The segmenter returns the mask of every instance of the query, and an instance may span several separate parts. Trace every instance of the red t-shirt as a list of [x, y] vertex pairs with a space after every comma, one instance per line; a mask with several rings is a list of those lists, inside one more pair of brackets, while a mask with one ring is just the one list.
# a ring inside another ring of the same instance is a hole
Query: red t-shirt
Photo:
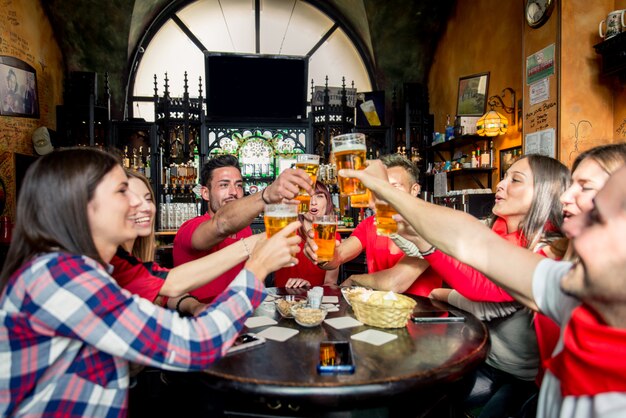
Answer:
[[[394, 267], [404, 255], [404, 254], [388, 236], [381, 236], [376, 233], [375, 216], [370, 216], [358, 224], [351, 236], [358, 238], [366, 252], [366, 259], [369, 273], [373, 273]], [[416, 279], [404, 293], [420, 296], [428, 296], [433, 289], [441, 287], [442, 283], [441, 277], [429, 267], [420, 275]]]
[[400, 259], [404, 256], [404, 253], [395, 245], [391, 239], [386, 236], [381, 236], [376, 233], [375, 216], [370, 216], [359, 223], [350, 236], [358, 238], [366, 253], [366, 260], [369, 273], [374, 273], [379, 271], [388, 269], [396, 265]]
[[[277, 270], [274, 274], [274, 287], [284, 287], [289, 278], [301, 278], [310, 282], [311, 286], [320, 286], [324, 285], [325, 275], [327, 271], [320, 268], [311, 262], [302, 251], [305, 241], [303, 240], [300, 244], [300, 252], [298, 252], [296, 257], [299, 261], [299, 263], [292, 267], [287, 267]], [[336, 240], [341, 241], [341, 236], [338, 232], [336, 235]]]
[[[199, 225], [211, 219], [211, 215], [207, 214], [190, 219], [181, 225], [175, 237], [173, 244], [173, 257], [174, 267], [197, 259], [220, 250], [244, 238], [252, 235], [252, 231], [250, 227], [246, 227], [237, 233], [234, 238], [229, 237], [224, 240], [207, 251], [199, 251], [192, 248], [191, 239], [194, 232]], [[197, 297], [201, 302], [205, 303], [209, 302], [223, 291], [243, 268], [245, 262], [242, 262], [207, 284], [188, 293]]]
[[169, 269], [164, 268], [153, 262], [143, 262], [120, 247], [110, 262], [113, 267], [112, 276], [120, 286], [132, 293], [154, 302], [160, 291], [169, 272]]

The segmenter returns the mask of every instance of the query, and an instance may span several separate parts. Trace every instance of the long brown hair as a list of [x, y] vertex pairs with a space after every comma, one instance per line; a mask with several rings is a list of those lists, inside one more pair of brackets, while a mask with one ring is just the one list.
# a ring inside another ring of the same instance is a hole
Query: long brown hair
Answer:
[[[144, 261], [154, 261], [155, 242], [154, 219], [152, 219], [152, 229], [150, 235], [145, 237], [139, 236], [135, 239], [132, 250], [132, 255]], [[153, 204], [156, 204], [155, 195], [149, 180], [144, 175], [132, 170], [126, 170], [127, 177], [137, 179], [143, 182], [149, 191]]]
[[533, 177], [533, 196], [531, 205], [529, 210], [520, 223], [519, 228], [525, 240], [526, 248], [533, 249], [541, 242], [549, 243], [562, 237], [561, 228], [563, 220], [562, 206], [559, 199], [561, 194], [566, 190], [570, 183], [570, 173], [567, 167], [559, 161], [553, 158], [536, 154], [523, 155], [518, 161], [527, 158]]
[[4, 288], [10, 276], [26, 262], [38, 254], [59, 251], [88, 256], [104, 264], [98, 251], [91, 233], [87, 211], [88, 203], [92, 200], [96, 188], [102, 180], [120, 162], [111, 154], [97, 149], [81, 147], [56, 151], [41, 157], [31, 165], [27, 171], [18, 197], [16, 223], [10, 248], [0, 278], [0, 290]]

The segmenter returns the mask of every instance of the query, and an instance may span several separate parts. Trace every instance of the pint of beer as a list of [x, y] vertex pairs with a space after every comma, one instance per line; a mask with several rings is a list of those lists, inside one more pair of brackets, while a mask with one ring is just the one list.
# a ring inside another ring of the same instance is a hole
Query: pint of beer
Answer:
[[375, 203], [375, 218], [376, 230], [378, 235], [383, 235], [388, 236], [392, 234], [397, 232], [397, 225], [396, 221], [392, 219], [392, 216], [397, 213], [389, 204], [378, 199]]
[[[314, 186], [317, 179], [319, 164], [319, 156], [314, 154], [300, 154], [296, 156], [296, 167], [305, 171], [311, 179], [312, 185]], [[304, 213], [308, 212], [310, 204], [310, 196], [304, 189], [300, 188], [299, 192], [295, 199], [300, 200], [299, 211], [300, 213]]]
[[371, 192], [367, 189], [366, 188], [366, 193], [358, 195], [354, 195], [350, 196], [350, 207], [355, 208], [365, 208], [369, 207], [369, 204], [371, 196]]
[[313, 221], [312, 227], [314, 232], [314, 240], [318, 248], [316, 253], [319, 261], [331, 261], [333, 258], [336, 241], [336, 237], [337, 219], [336, 215], [324, 215], [322, 216], [316, 216]]
[[[348, 169], [360, 170], [365, 168], [366, 154], [366, 142], [365, 135], [361, 133], [350, 133], [336, 136], [331, 139], [332, 149], [336, 162], [337, 170]], [[354, 178], [349, 178], [338, 176], [340, 190], [341, 194], [348, 195], [355, 195], [364, 194], [366, 189], [360, 181]]]
[[[267, 237], [269, 238], [284, 228], [290, 223], [298, 220], [298, 206], [287, 204], [265, 204], [264, 219]], [[295, 231], [294, 233], [291, 235], [295, 235]]]

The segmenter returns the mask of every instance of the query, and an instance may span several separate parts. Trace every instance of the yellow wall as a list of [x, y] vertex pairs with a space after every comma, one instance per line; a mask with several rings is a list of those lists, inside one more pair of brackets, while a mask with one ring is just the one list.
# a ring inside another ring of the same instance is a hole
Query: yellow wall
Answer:
[[[559, 120], [560, 142], [558, 158], [569, 167], [580, 152], [600, 144], [613, 142], [619, 137], [614, 134], [614, 96], [622, 96], [622, 108], [624, 108], [622, 88], [614, 77], [602, 77], [600, 73], [602, 65], [601, 55], [597, 54], [593, 46], [602, 41], [598, 33], [598, 23], [606, 17], [607, 13], [615, 8], [615, 2], [611, 0], [596, 0], [591, 8], [586, 0], [561, 1], [561, 60], [560, 111]], [[626, 130], [621, 136], [626, 139]], [[619, 113], [617, 105], [615, 111]], [[626, 2], [622, 1], [624, 7]]]
[[63, 58], [49, 21], [39, 1], [4, 0], [0, 8], [0, 55], [14, 57], [24, 61], [36, 69], [40, 119], [0, 116], [0, 176], [7, 189], [7, 206], [4, 213], [14, 219], [15, 175], [14, 153], [33, 155], [34, 151], [31, 139], [32, 132], [39, 126], [46, 126], [56, 130], [56, 105], [62, 104], [63, 70]]
[[[602, 41], [598, 33], [598, 24], [611, 10], [626, 9], [626, 0], [598, 0], [591, 3], [586, 0], [555, 0], [555, 7], [549, 20], [540, 28], [530, 28], [524, 20], [524, 1], [477, 0], [473, 2], [458, 2], [439, 45], [429, 76], [429, 87], [431, 111], [435, 116], [435, 131], [443, 131], [446, 114], [454, 115], [456, 111], [458, 77], [487, 71], [491, 72], [489, 94], [499, 94], [503, 88], [509, 86], [515, 89], [519, 98], [523, 98], [522, 119], [517, 128], [495, 139], [495, 164], [499, 165], [497, 150], [523, 144], [526, 135], [547, 128], [554, 128], [556, 133], [556, 157], [569, 166], [580, 152], [600, 144], [626, 140], [626, 99], [625, 84], [615, 76], [601, 76], [602, 60], [593, 47]], [[548, 100], [531, 106], [529, 102], [529, 90], [526, 73], [526, 58], [551, 44], [555, 44], [555, 73], [547, 77], [550, 85]], [[493, 13], [489, 10], [497, 10], [500, 19], [488, 20]], [[454, 185], [458, 189], [467, 185]], [[497, 180], [494, 173], [494, 187]]]
[[[477, 0], [456, 2], [456, 9], [449, 20], [438, 46], [428, 78], [430, 109], [435, 119], [435, 131], [443, 132], [447, 114], [456, 115], [456, 109], [459, 77], [486, 72], [490, 72], [488, 96], [499, 95], [505, 87], [512, 87], [517, 93], [517, 97], [521, 99], [522, 75], [522, 52], [521, 47], [523, 16], [520, 1]], [[497, 152], [501, 149], [521, 145], [521, 136], [517, 126], [510, 126], [508, 134], [495, 138], [494, 143], [495, 165], [499, 164]], [[474, 183], [463, 184], [455, 180], [455, 188], [478, 188]], [[505, 96], [505, 104], [511, 106], [511, 97]], [[496, 171], [493, 175], [494, 188], [498, 175]], [[500, 113], [505, 113], [499, 108]]]

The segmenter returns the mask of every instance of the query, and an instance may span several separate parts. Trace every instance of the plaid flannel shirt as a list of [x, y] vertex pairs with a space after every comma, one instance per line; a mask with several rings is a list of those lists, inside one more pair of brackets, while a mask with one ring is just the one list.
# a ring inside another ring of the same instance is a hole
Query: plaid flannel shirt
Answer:
[[266, 294], [263, 285], [244, 269], [206, 311], [196, 318], [181, 318], [177, 313], [157, 306], [148, 301], [121, 289], [100, 264], [87, 257], [63, 253], [49, 253], [27, 263], [11, 277], [0, 298], [0, 416], [87, 416], [110, 417], [126, 415], [129, 361], [170, 370], [202, 370], [225, 354], [241, 329], [245, 320], [263, 300]]

